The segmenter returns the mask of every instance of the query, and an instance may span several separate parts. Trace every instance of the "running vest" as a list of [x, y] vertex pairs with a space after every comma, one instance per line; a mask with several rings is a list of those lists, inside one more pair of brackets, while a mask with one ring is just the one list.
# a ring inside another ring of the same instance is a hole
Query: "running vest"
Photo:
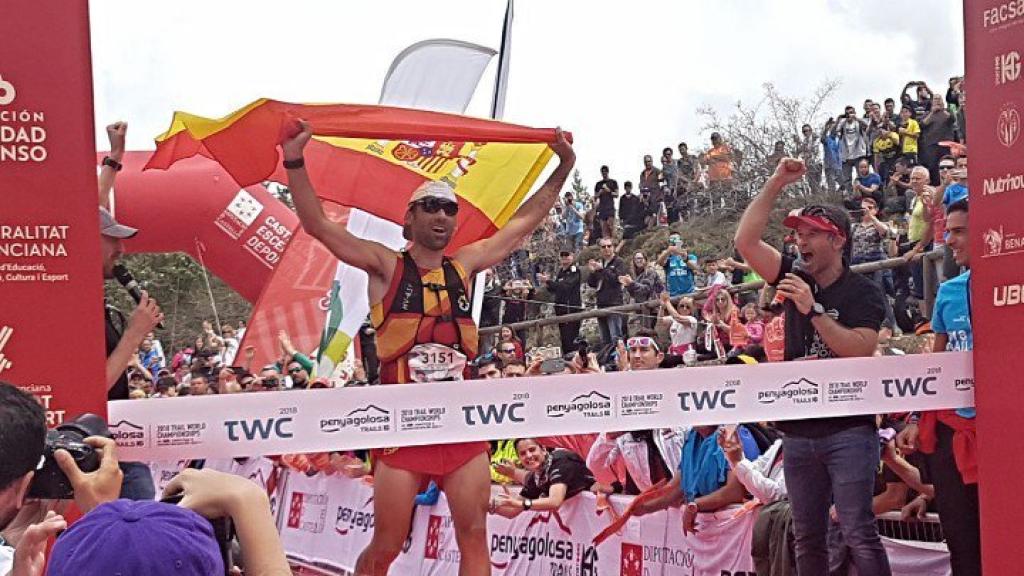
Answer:
[[371, 307], [371, 321], [376, 331], [377, 353], [381, 363], [381, 382], [386, 384], [411, 382], [407, 354], [415, 345], [431, 343], [443, 344], [461, 352], [471, 361], [476, 355], [478, 344], [478, 329], [472, 318], [468, 275], [459, 263], [447, 257], [443, 259], [441, 267], [424, 272], [418, 267], [410, 254], [403, 250], [398, 256], [390, 287], [382, 300]]

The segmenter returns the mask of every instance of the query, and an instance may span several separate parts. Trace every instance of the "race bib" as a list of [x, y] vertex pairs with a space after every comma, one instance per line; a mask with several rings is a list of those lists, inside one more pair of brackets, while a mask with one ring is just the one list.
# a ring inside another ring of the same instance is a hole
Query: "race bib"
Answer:
[[413, 381], [418, 383], [461, 380], [467, 363], [467, 357], [460, 352], [448, 346], [435, 343], [415, 345], [407, 355], [410, 376]]

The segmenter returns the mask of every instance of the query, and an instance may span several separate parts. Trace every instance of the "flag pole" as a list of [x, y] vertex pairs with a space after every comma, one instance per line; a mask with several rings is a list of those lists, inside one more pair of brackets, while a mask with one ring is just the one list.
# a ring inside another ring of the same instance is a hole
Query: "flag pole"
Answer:
[[496, 77], [491, 109], [491, 118], [500, 121], [503, 117], [507, 90], [511, 51], [511, 30], [513, 19], [513, 6], [514, 0], [508, 0], [506, 8], [499, 53]]
[[[491, 107], [491, 118], [500, 121], [503, 117], [507, 90], [511, 47], [511, 32], [513, 17], [513, 8], [514, 0], [507, 0], [505, 15], [503, 23], [497, 69]], [[482, 308], [485, 286], [485, 275], [482, 271], [477, 273], [474, 285], [473, 296], [472, 317], [479, 326], [482, 314]], [[485, 347], [481, 345], [481, 353]]]

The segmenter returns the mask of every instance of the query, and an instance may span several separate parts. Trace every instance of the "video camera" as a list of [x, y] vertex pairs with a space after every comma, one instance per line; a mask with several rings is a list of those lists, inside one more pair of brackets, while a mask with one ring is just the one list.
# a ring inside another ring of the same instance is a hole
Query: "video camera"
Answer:
[[41, 499], [68, 500], [73, 498], [74, 492], [70, 482], [55, 460], [54, 455], [57, 449], [66, 450], [74, 460], [77, 467], [83, 472], [88, 473], [97, 470], [100, 464], [100, 456], [94, 448], [84, 442], [85, 438], [92, 436], [112, 437], [105, 421], [99, 416], [92, 414], [84, 414], [72, 420], [66, 422], [47, 432], [41, 466], [36, 471], [28, 493], [28, 498]]

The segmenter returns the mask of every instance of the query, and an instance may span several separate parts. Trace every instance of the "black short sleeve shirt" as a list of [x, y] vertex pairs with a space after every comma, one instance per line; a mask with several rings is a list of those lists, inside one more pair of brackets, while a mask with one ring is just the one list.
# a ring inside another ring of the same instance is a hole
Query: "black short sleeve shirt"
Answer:
[[567, 488], [566, 495], [567, 499], [591, 488], [595, 481], [593, 475], [587, 467], [585, 461], [577, 454], [568, 450], [556, 449], [550, 452], [550, 464], [537, 473], [532, 472], [527, 476], [525, 484], [520, 493], [522, 497], [532, 499], [547, 496], [552, 485], [557, 484], [565, 484]]
[[[879, 287], [869, 279], [846, 268], [838, 280], [824, 288], [818, 287], [807, 273], [795, 272], [810, 284], [816, 301], [824, 307], [827, 314], [847, 328], [866, 328], [878, 332], [884, 318], [884, 295]], [[785, 306], [785, 360], [814, 359], [838, 358], [814, 329], [809, 318], [798, 311], [792, 302], [786, 301]], [[789, 434], [813, 437], [818, 437], [844, 429], [862, 425], [874, 426], [874, 416], [870, 415], [779, 422], [778, 428]], [[786, 274], [794, 271], [794, 258], [784, 255], [776, 282]]]

